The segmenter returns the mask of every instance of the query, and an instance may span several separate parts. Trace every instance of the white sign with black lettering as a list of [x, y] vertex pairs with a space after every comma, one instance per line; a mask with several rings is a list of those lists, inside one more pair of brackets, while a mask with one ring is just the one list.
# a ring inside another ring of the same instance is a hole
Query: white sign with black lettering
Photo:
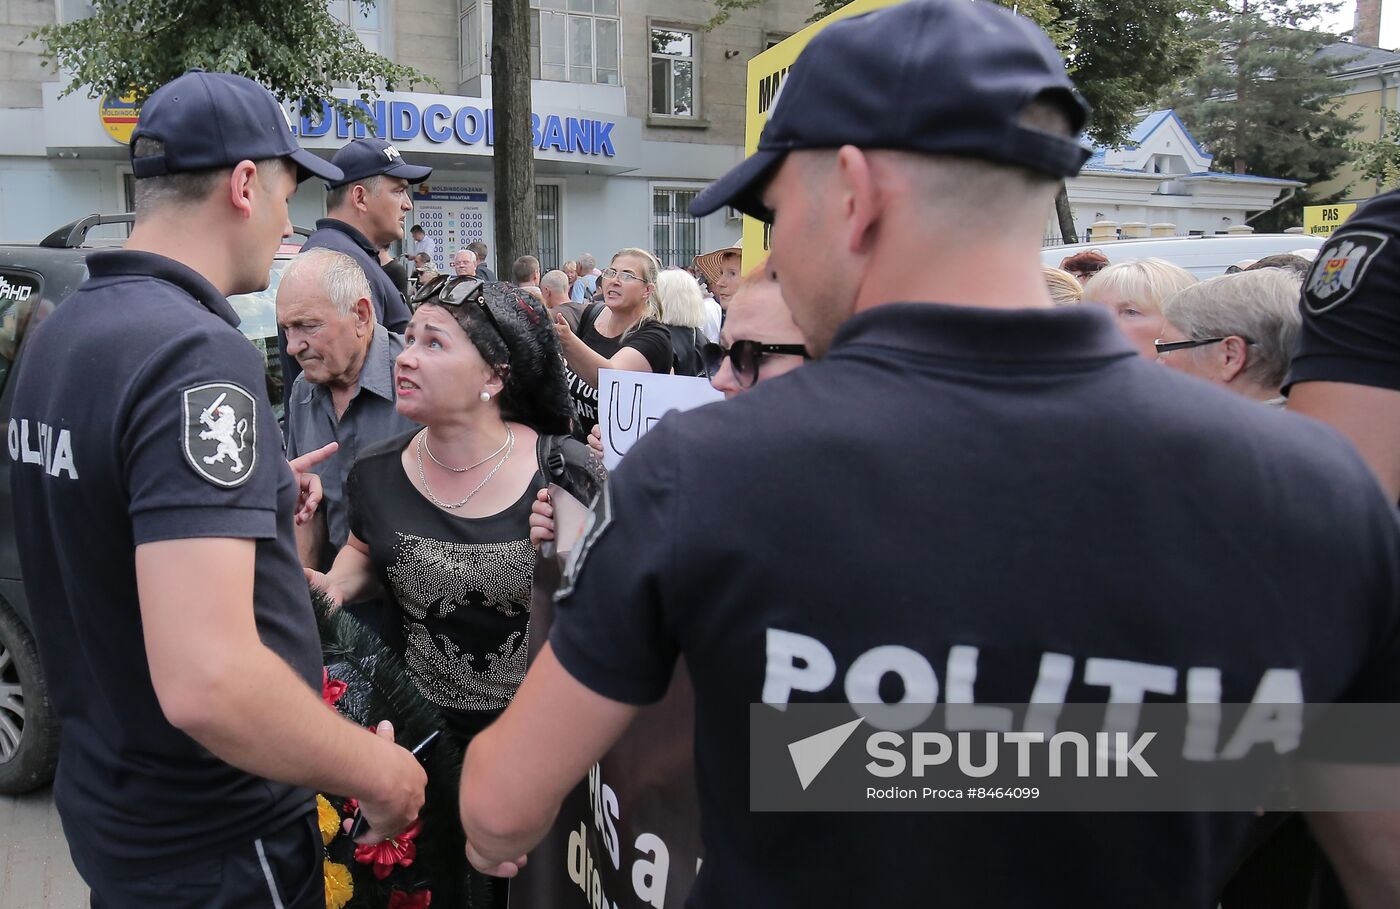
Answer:
[[723, 395], [702, 378], [602, 369], [599, 373], [599, 424], [601, 428], [605, 468], [615, 469], [626, 452], [668, 412], [688, 410], [723, 400]]

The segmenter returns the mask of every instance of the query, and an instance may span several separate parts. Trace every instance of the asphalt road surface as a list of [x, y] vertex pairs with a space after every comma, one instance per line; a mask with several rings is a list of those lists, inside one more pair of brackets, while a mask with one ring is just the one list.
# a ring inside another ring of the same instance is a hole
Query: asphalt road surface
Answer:
[[50, 790], [46, 788], [21, 796], [0, 796], [0, 909], [87, 909], [89, 904], [87, 888], [73, 866]]

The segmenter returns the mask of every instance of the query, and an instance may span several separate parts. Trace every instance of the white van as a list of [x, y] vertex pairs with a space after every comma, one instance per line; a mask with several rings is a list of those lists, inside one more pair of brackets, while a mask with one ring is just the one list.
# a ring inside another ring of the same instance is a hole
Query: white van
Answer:
[[1148, 258], [1159, 258], [1175, 264], [1201, 279], [1223, 274], [1229, 266], [1246, 259], [1256, 260], [1265, 256], [1290, 253], [1305, 249], [1317, 251], [1322, 245], [1324, 238], [1297, 234], [1262, 234], [1237, 236], [1198, 236], [1115, 240], [1047, 247], [1042, 250], [1042, 264], [1058, 267], [1064, 258], [1089, 250], [1098, 250], [1108, 257], [1110, 264]]

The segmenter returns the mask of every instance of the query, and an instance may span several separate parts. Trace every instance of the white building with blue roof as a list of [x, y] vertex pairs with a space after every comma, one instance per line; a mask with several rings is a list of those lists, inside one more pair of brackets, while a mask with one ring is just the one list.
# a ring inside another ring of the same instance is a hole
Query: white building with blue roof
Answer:
[[[1094, 223], [1113, 222], [1127, 235], [1146, 235], [1153, 225], [1172, 225], [1169, 233], [1164, 226], [1154, 231], [1160, 235], [1222, 234], [1248, 224], [1248, 219], [1282, 202], [1304, 185], [1299, 181], [1211, 171], [1212, 156], [1196, 142], [1178, 116], [1171, 110], [1154, 111], [1140, 120], [1122, 147], [1096, 149], [1078, 177], [1068, 182], [1068, 196], [1081, 237]], [[1057, 222], [1052, 220], [1046, 231], [1047, 238], [1059, 236]]]

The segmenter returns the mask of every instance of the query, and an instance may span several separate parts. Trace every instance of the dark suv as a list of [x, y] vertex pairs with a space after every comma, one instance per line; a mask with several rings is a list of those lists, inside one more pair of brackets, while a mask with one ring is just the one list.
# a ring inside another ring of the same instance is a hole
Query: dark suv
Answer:
[[[93, 215], [58, 229], [37, 245], [0, 245], [0, 422], [7, 427], [8, 459], [0, 457], [0, 794], [17, 794], [45, 785], [53, 778], [60, 729], [52, 713], [31, 629], [31, 611], [44, 606], [26, 601], [16, 544], [17, 535], [28, 529], [16, 525], [10, 490], [10, 460], [20, 457], [18, 430], [9, 426], [13, 388], [11, 377], [24, 349], [24, 337], [87, 278], [86, 256], [95, 249], [120, 245], [121, 238], [89, 244], [89, 234], [102, 225], [115, 225], [124, 233], [133, 216], [128, 215]], [[275, 292], [283, 268], [299, 247], [287, 244], [278, 252], [266, 291], [229, 298], [242, 320], [240, 329], [265, 354], [269, 399], [280, 408], [283, 397], [275, 318]], [[309, 232], [296, 228], [303, 237]]]

